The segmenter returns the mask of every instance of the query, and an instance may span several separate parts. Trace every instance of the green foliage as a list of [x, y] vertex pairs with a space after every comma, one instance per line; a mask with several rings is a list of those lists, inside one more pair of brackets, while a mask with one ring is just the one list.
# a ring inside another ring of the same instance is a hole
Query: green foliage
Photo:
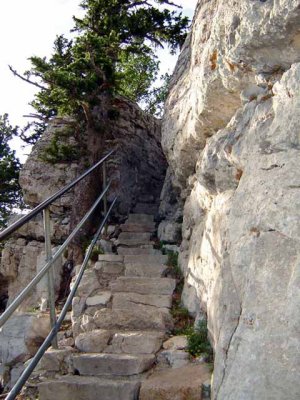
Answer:
[[183, 278], [182, 272], [178, 263], [178, 252], [176, 252], [166, 249], [163, 244], [162, 245], [161, 249], [163, 254], [168, 256], [167, 264], [169, 268], [169, 275], [173, 277], [173, 278], [177, 280], [177, 285], [176, 290], [178, 291], [182, 290]]
[[166, 100], [169, 90], [169, 86], [171, 77], [170, 75], [166, 73], [165, 75], [161, 76], [161, 78], [160, 78], [162, 82], [159, 86], [152, 89], [148, 91], [148, 92], [145, 96], [144, 100], [146, 104], [145, 110], [154, 115], [157, 117], [161, 118], [163, 114], [164, 110], [164, 104]]
[[168, 258], [167, 265], [171, 267], [176, 268], [178, 267], [178, 253], [176, 252], [171, 251], [167, 250], [166, 253], [168, 256]]
[[62, 162], [69, 163], [79, 159], [81, 154], [80, 150], [76, 146], [72, 145], [67, 145], [63, 143], [59, 143], [59, 140], [55, 135], [52, 139], [50, 144], [44, 148], [40, 155], [40, 159], [51, 164], [56, 164], [54, 163]]
[[118, 92], [134, 101], [141, 102], [147, 102], [149, 96], [148, 91], [153, 81], [156, 80], [159, 68], [159, 63], [156, 59], [156, 57], [153, 52], [142, 54], [134, 54], [126, 52], [122, 52], [119, 59], [120, 63], [117, 65], [118, 71]]
[[213, 351], [208, 339], [207, 320], [202, 320], [198, 322], [198, 323], [195, 329], [187, 333], [188, 345], [187, 350], [192, 356], [196, 357], [202, 355], [206, 357], [207, 361], [212, 361], [213, 357]]
[[172, 333], [175, 335], [188, 335], [192, 333], [193, 332], [193, 328], [194, 320], [190, 315], [187, 309], [180, 304], [181, 303], [175, 301], [171, 310], [171, 314], [174, 320], [174, 328]]
[[73, 115], [80, 119], [85, 119], [89, 126], [93, 126], [93, 119], [91, 111], [94, 105], [99, 102], [100, 95], [105, 92], [121, 94], [126, 96], [135, 101], [141, 101], [149, 104], [148, 111], [156, 114], [156, 105], [161, 104], [162, 99], [165, 95], [165, 90], [151, 89], [152, 83], [157, 78], [159, 64], [155, 56], [155, 48], [167, 45], [173, 53], [184, 41], [189, 21], [179, 12], [169, 8], [178, 7], [168, 0], [154, 0], [150, 2], [142, 0], [83, 0], [80, 5], [85, 12], [83, 19], [73, 17], [75, 25], [73, 31], [76, 35], [71, 41], [62, 36], [58, 36], [54, 43], [53, 54], [49, 59], [35, 56], [30, 58], [32, 66], [30, 70], [21, 75], [11, 68], [12, 72], [22, 79], [38, 87], [39, 91], [31, 104], [36, 109], [38, 119], [24, 129], [22, 133], [22, 138], [29, 143], [35, 142], [50, 119], [57, 115]]
[[22, 199], [21, 189], [18, 182], [20, 167], [20, 163], [15, 155], [15, 151], [12, 151], [9, 145], [9, 141], [17, 134], [17, 127], [12, 127], [9, 122], [7, 113], [0, 117], [0, 228], [5, 227], [9, 216], [15, 207], [22, 208], [24, 205]]
[[98, 256], [105, 253], [104, 252], [104, 251], [101, 246], [97, 246], [97, 245], [93, 248], [90, 258], [91, 260], [96, 262], [97, 260], [98, 262]]

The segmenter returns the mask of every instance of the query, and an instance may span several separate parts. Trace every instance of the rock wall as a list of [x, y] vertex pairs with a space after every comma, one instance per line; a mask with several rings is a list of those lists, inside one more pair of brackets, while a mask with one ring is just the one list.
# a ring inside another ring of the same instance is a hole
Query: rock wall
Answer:
[[162, 142], [168, 160], [172, 185], [179, 190], [184, 204], [180, 263], [185, 275], [183, 302], [196, 315], [207, 314], [210, 337], [215, 351], [213, 398], [218, 400], [283, 399], [297, 400], [300, 394], [299, 328], [300, 281], [299, 268], [300, 251], [299, 198], [300, 124], [299, 120], [300, 100], [300, 62], [299, 41], [300, 1], [239, 1], [203, 0], [198, 3], [191, 33], [188, 37], [175, 71], [163, 121]]

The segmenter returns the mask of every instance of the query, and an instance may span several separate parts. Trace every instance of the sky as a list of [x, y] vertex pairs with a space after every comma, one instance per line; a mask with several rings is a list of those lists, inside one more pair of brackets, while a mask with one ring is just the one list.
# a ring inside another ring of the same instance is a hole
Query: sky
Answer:
[[[72, 15], [80, 15], [79, 0], [10, 0], [1, 2], [0, 9], [0, 41], [1, 45], [0, 60], [0, 114], [9, 113], [10, 124], [22, 126], [26, 125], [26, 119], [22, 116], [34, 112], [28, 104], [33, 98], [35, 91], [34, 87], [13, 76], [8, 67], [10, 65], [19, 72], [23, 72], [29, 68], [28, 58], [33, 55], [44, 56], [50, 55], [55, 37], [60, 34], [67, 34], [73, 26]], [[166, 52], [160, 52], [162, 73], [173, 70], [177, 57], [172, 57]], [[174, 3], [183, 6], [183, 13], [192, 19], [197, 0], [174, 0]], [[23, 162], [31, 149], [21, 147], [21, 143], [16, 140], [11, 144]]]

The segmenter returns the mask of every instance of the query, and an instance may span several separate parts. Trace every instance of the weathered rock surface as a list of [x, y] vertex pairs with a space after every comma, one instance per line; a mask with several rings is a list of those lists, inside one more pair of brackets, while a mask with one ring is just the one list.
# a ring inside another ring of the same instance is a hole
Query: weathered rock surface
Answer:
[[292, 400], [299, 399], [300, 392], [299, 345], [299, 298], [297, 261], [299, 257], [299, 163], [300, 135], [299, 111], [300, 103], [299, 2], [291, 0], [281, 2], [261, 1], [199, 1], [192, 30], [187, 40], [176, 68], [163, 122], [163, 145], [169, 162], [174, 184], [181, 189], [181, 195], [185, 200], [180, 263], [186, 278], [183, 301], [194, 314], [207, 313], [209, 331], [215, 351], [215, 366], [212, 398], [220, 400], [281, 399], [287, 397]]
[[158, 237], [161, 241], [169, 243], [176, 243], [180, 242], [181, 236], [181, 224], [171, 221], [162, 221], [158, 229]]
[[103, 353], [99, 354], [82, 354], [73, 356], [73, 361], [74, 367], [81, 375], [90, 376], [127, 376], [140, 374], [151, 367], [155, 360], [155, 356], [147, 354], [140, 355], [118, 354], [108, 354]]
[[92, 353], [99, 353], [103, 351], [107, 347], [109, 340], [112, 335], [110, 331], [98, 329], [90, 332], [83, 333], [78, 335], [75, 340], [75, 345], [81, 352]]
[[35, 371], [43, 370], [49, 372], [55, 372], [59, 373], [60, 372], [65, 374], [73, 372], [71, 358], [72, 354], [75, 350], [71, 348], [66, 348], [57, 350], [52, 348], [48, 349], [40, 361]]
[[232, 0], [225, 3], [219, 0], [199, 2], [194, 19], [192, 31], [185, 43], [172, 79], [172, 87], [167, 101], [162, 130], [162, 143], [172, 170], [175, 174], [177, 182], [185, 188], [186, 179], [194, 172], [199, 153], [205, 146], [207, 138], [226, 126], [241, 104], [240, 93], [249, 94], [248, 100], [261, 94], [264, 89], [262, 97], [268, 94], [268, 85], [272, 85], [282, 72], [290, 67], [292, 63], [300, 61], [299, 48], [299, 33], [298, 29], [299, 15], [298, 1], [288, 0], [275, 5], [271, 2], [254, 1], [250, 3], [246, 0], [236, 2]]
[[167, 313], [160, 311], [155, 308], [148, 309], [143, 309], [143, 314], [138, 310], [122, 310], [114, 309], [116, 310], [105, 309], [97, 311], [93, 320], [96, 326], [102, 329], [115, 330], [149, 330], [166, 331], [172, 327], [172, 318]]
[[140, 354], [149, 354], [156, 353], [160, 349], [164, 335], [162, 332], [140, 331], [119, 332], [114, 334], [110, 344], [105, 350], [106, 353], [117, 353]]
[[127, 247], [119, 246], [117, 251], [119, 255], [129, 256], [130, 255], [146, 255], [144, 256], [151, 255], [159, 255], [160, 253], [158, 250], [154, 249], [151, 247], [136, 247], [130, 248], [132, 247]]
[[168, 268], [166, 265], [158, 264], [147, 264], [141, 265], [133, 263], [130, 263], [125, 265], [125, 276], [146, 277], [162, 277], [164, 273], [167, 269]]
[[113, 297], [112, 308], [115, 309], [129, 309], [127, 310], [134, 309], [142, 305], [160, 308], [171, 308], [172, 300], [172, 295], [146, 294], [132, 293], [115, 293]]
[[202, 384], [210, 379], [210, 374], [206, 367], [199, 365], [186, 366], [181, 368], [163, 371], [157, 371], [148, 379], [143, 382], [141, 388], [139, 399], [142, 400], [202, 400]]
[[42, 400], [64, 400], [68, 399], [79, 400], [94, 400], [97, 393], [101, 393], [101, 400], [131, 400], [136, 398], [140, 386], [140, 382], [121, 380], [113, 380], [84, 376], [65, 376], [58, 380], [45, 382], [39, 385], [39, 398]]
[[169, 278], [150, 278], [128, 277], [119, 277], [116, 281], [111, 283], [111, 288], [114, 293], [119, 292], [132, 292], [143, 295], [144, 294], [171, 295], [174, 291], [176, 284], [176, 280]]
[[11, 387], [11, 384], [16, 380], [13, 376], [18, 369], [17, 379], [24, 369], [24, 362], [33, 356], [48, 334], [50, 329], [49, 315], [29, 313], [23, 313], [12, 316], [1, 329], [0, 334], [0, 357], [3, 368], [2, 374], [4, 386]]

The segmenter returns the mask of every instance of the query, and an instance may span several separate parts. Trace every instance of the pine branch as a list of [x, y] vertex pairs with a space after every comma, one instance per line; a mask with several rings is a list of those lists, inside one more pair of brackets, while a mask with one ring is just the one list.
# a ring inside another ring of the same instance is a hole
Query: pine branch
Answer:
[[47, 90], [47, 88], [41, 85], [36, 82], [29, 80], [31, 79], [26, 78], [22, 75], [17, 72], [17, 71], [12, 68], [12, 66], [8, 65], [9, 68], [12, 73], [16, 76], [22, 80], [43, 90]]
[[38, 114], [31, 114], [33, 113], [27, 115], [23, 115], [24, 118], [31, 118], [38, 119], [44, 121], [48, 121], [49, 118]]

